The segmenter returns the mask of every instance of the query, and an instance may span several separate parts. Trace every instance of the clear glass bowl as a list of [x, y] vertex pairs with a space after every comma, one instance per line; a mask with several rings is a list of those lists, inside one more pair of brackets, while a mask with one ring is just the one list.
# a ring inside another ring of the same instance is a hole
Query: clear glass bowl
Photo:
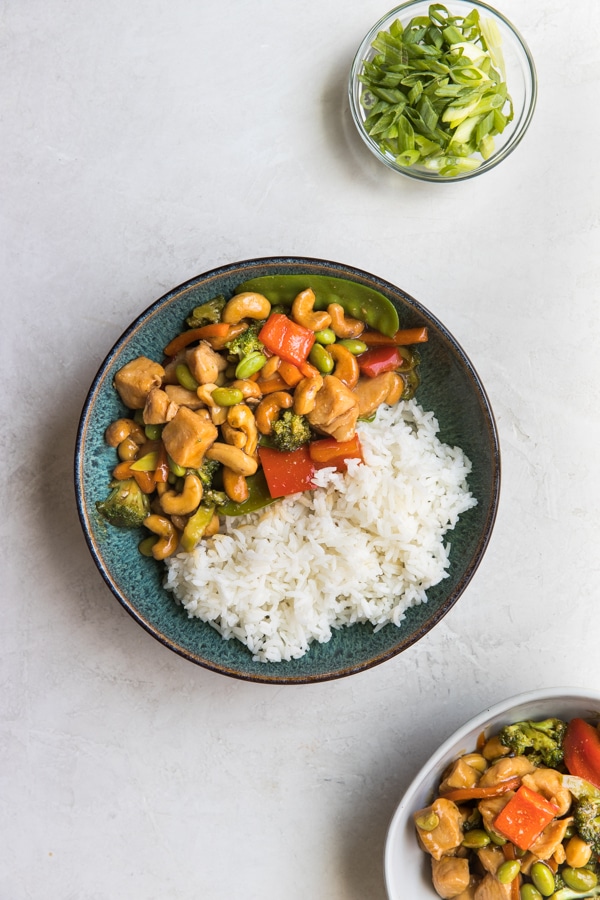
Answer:
[[494, 151], [484, 160], [478, 153], [469, 158], [479, 161], [477, 167], [457, 174], [443, 175], [419, 162], [409, 166], [399, 164], [396, 155], [380, 145], [379, 141], [366, 132], [365, 123], [368, 113], [361, 102], [364, 86], [360, 80], [366, 61], [371, 61], [377, 53], [372, 44], [380, 31], [388, 31], [396, 19], [406, 26], [413, 17], [427, 16], [432, 0], [411, 0], [394, 8], [373, 25], [358, 48], [351, 69], [349, 83], [349, 97], [351, 113], [361, 137], [376, 157], [390, 168], [413, 179], [432, 182], [454, 182], [474, 177], [494, 167], [509, 155], [517, 146], [525, 135], [534, 111], [537, 95], [537, 80], [534, 62], [529, 49], [518, 31], [501, 13], [484, 3], [471, 0], [448, 0], [444, 5], [450, 14], [465, 17], [474, 9], [479, 12], [480, 21], [488, 20], [495, 23], [501, 38], [501, 49], [504, 60], [506, 85], [513, 104], [514, 116], [502, 133], [494, 136]]

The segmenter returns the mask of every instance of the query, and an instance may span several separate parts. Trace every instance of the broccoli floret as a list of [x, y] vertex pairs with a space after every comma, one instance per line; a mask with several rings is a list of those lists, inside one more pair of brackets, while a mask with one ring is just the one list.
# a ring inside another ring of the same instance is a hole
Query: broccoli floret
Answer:
[[576, 801], [574, 809], [574, 823], [577, 830], [582, 839], [591, 845], [595, 854], [600, 854], [600, 798], [589, 797]]
[[191, 314], [186, 320], [186, 324], [191, 328], [201, 327], [207, 324], [217, 323], [221, 321], [222, 312], [227, 302], [223, 295], [218, 295], [205, 303], [194, 308]]
[[261, 352], [265, 349], [263, 343], [258, 339], [258, 335], [264, 323], [262, 321], [252, 322], [243, 332], [242, 332], [226, 344], [227, 351], [232, 358], [236, 360], [240, 360], [253, 352]]
[[292, 451], [296, 450], [311, 439], [312, 433], [307, 419], [304, 415], [299, 415], [290, 410], [284, 410], [280, 417], [273, 422], [272, 429], [272, 440], [277, 449], [284, 451]]
[[499, 735], [500, 742], [515, 754], [528, 757], [533, 764], [556, 768], [562, 764], [563, 758], [563, 741], [567, 723], [555, 718], [550, 718], [539, 722], [525, 721], [506, 726], [501, 731]]
[[216, 474], [220, 467], [220, 463], [216, 460], [204, 459], [203, 463], [196, 471], [197, 474], [205, 490], [211, 487]]
[[135, 478], [113, 481], [111, 485], [111, 491], [104, 501], [96, 503], [96, 508], [100, 514], [116, 527], [133, 528], [141, 526], [144, 520], [150, 514], [150, 503], [148, 495], [143, 492], [135, 480]]

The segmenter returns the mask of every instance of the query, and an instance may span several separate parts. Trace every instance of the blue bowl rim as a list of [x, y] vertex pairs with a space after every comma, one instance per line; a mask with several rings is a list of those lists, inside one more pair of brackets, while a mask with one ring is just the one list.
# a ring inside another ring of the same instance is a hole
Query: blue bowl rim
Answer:
[[[317, 683], [346, 677], [371, 668], [395, 657], [421, 639], [449, 612], [466, 590], [481, 562], [489, 544], [497, 515], [500, 494], [501, 460], [498, 431], [493, 411], [485, 389], [473, 365], [461, 346], [440, 320], [418, 301], [396, 285], [357, 267], [315, 257], [292, 256], [250, 258], [216, 267], [191, 278], [171, 289], [145, 308], [119, 336], [101, 364], [86, 396], [78, 424], [74, 456], [74, 475], [77, 512], [88, 548], [99, 571], [109, 589], [131, 617], [161, 644], [186, 659], [213, 672], [250, 682], [276, 685]], [[277, 676], [277, 670], [260, 675], [237, 670], [206, 659], [170, 639], [142, 615], [117, 586], [88, 525], [82, 482], [85, 437], [96, 394], [115, 355], [130, 336], [139, 329], [152, 314], [174, 297], [208, 279], [216, 278], [238, 269], [260, 265], [313, 266], [329, 268], [351, 279], [367, 279], [383, 292], [399, 293], [410, 306], [427, 320], [429, 326], [435, 328], [450, 345], [469, 374], [480, 401], [488, 429], [492, 462], [492, 495], [488, 514], [475, 550], [469, 563], [454, 590], [439, 607], [411, 635], [403, 635], [400, 627], [398, 641], [393, 647], [360, 663], [321, 673], [296, 676]]]

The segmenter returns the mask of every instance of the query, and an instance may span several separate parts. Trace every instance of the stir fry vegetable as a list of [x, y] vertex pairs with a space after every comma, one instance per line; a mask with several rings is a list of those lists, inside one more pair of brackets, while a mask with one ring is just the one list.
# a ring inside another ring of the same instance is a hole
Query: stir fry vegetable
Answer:
[[388, 31], [380, 31], [372, 44], [377, 54], [365, 62], [360, 79], [363, 85], [360, 101], [367, 113], [365, 128], [384, 153], [391, 154], [399, 166], [408, 167], [418, 164], [442, 176], [456, 176], [476, 168], [494, 152], [494, 136], [502, 133], [513, 117], [512, 102], [507, 90], [498, 28], [493, 20], [481, 18], [474, 8], [467, 16], [451, 15], [443, 4], [430, 4], [428, 15], [413, 18], [405, 27], [396, 19]]
[[[239, 515], [259, 509], [281, 497], [312, 489], [315, 471], [326, 466], [346, 471], [350, 459], [364, 462], [356, 422], [374, 416], [379, 406], [412, 398], [418, 385], [419, 353], [400, 342], [397, 310], [385, 296], [357, 283], [323, 276], [288, 275], [262, 278], [240, 285], [229, 299], [220, 295], [194, 308], [186, 319], [186, 328], [166, 345], [161, 363], [142, 356], [130, 361], [117, 372], [113, 383], [128, 413], [108, 427], [105, 439], [118, 455], [107, 500], [97, 503], [98, 512], [116, 527], [145, 527], [152, 533], [140, 543], [140, 552], [162, 560], [180, 548], [188, 551], [219, 530], [222, 517]], [[419, 344], [427, 339], [426, 329], [410, 329]]]
[[[431, 858], [433, 886], [440, 897], [461, 900], [563, 900], [600, 896], [600, 788], [580, 776], [580, 771], [595, 772], [600, 736], [599, 727], [579, 718], [566, 722], [554, 717], [543, 721], [525, 721], [506, 726], [493, 736], [481, 737], [475, 750], [460, 757], [445, 770], [433, 803], [413, 815], [419, 845]], [[569, 766], [575, 760], [575, 771]]]

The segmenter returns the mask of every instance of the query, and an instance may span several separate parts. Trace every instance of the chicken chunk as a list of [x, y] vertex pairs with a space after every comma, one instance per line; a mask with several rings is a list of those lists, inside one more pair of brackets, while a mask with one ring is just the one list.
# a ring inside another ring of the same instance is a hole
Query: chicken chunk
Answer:
[[171, 401], [179, 406], [185, 406], [191, 409], [196, 410], [204, 407], [204, 403], [197, 395], [194, 391], [185, 388], [178, 384], [165, 384], [164, 389]]
[[539, 836], [529, 848], [530, 852], [539, 859], [546, 860], [550, 859], [564, 839], [567, 830], [573, 821], [572, 817], [567, 817], [563, 819], [555, 819], [547, 825]]
[[469, 883], [467, 888], [456, 897], [455, 900], [475, 900], [475, 892], [479, 884], [481, 879], [477, 876], [471, 875]]
[[440, 793], [443, 794], [453, 789], [466, 788], [472, 788], [477, 784], [481, 776], [481, 772], [469, 765], [462, 757], [455, 761], [447, 772], [439, 788]]
[[505, 860], [502, 850], [498, 847], [492, 846], [488, 846], [477, 851], [477, 856], [485, 872], [495, 875], [499, 867]]
[[[414, 817], [418, 838], [424, 850], [430, 854], [434, 859], [439, 860], [442, 856], [450, 854], [458, 848], [462, 841], [463, 833], [461, 825], [462, 821], [462, 815], [458, 807], [455, 803], [444, 798], [437, 798], [432, 805], [416, 812]], [[438, 823], [434, 829], [428, 829], [420, 827], [419, 822], [425, 819], [432, 819], [437, 816]]]
[[466, 890], [469, 885], [470, 877], [468, 860], [464, 858], [445, 856], [438, 860], [432, 858], [432, 879], [434, 888], [440, 897], [447, 899], [456, 897]]
[[486, 874], [475, 890], [474, 895], [474, 900], [509, 900], [510, 896], [510, 885], [501, 884], [492, 874]]
[[522, 778], [522, 783], [531, 789], [539, 793], [546, 799], [557, 807], [557, 816], [563, 816], [569, 811], [572, 801], [572, 796], [569, 790], [563, 787], [561, 774], [557, 770], [546, 768], [536, 768], [534, 772], [526, 775]]
[[186, 361], [191, 373], [199, 384], [204, 384], [215, 383], [220, 372], [224, 370], [227, 366], [227, 361], [224, 356], [214, 351], [208, 342], [202, 340], [197, 346], [188, 350], [186, 354]]
[[307, 416], [310, 425], [318, 432], [329, 435], [339, 442], [349, 440], [354, 436], [356, 423], [359, 413], [358, 397], [350, 389], [334, 375], [326, 375], [323, 380], [323, 384], [316, 396], [316, 403], [314, 408]]
[[155, 424], [155, 425], [164, 424], [172, 419], [176, 414], [179, 406], [171, 400], [165, 390], [158, 388], [153, 388], [148, 395], [146, 401], [144, 408], [143, 417], [144, 424], [148, 425]]
[[394, 386], [395, 378], [393, 372], [386, 372], [371, 378], [361, 378], [353, 390], [359, 402], [359, 416], [370, 416], [387, 398]]
[[520, 777], [535, 771], [535, 767], [525, 756], [517, 756], [513, 757], [505, 757], [489, 767], [482, 776], [478, 786], [482, 787], [487, 787], [494, 786], [517, 776]]
[[149, 393], [153, 389], [161, 386], [165, 371], [161, 365], [146, 357], [141, 356], [128, 363], [117, 372], [114, 379], [114, 385], [124, 404], [130, 409], [143, 409]]
[[218, 428], [209, 420], [190, 409], [182, 406], [178, 410], [174, 418], [166, 424], [162, 432], [162, 438], [168, 454], [178, 465], [188, 468], [197, 468], [202, 464], [205, 453], [218, 437]]

